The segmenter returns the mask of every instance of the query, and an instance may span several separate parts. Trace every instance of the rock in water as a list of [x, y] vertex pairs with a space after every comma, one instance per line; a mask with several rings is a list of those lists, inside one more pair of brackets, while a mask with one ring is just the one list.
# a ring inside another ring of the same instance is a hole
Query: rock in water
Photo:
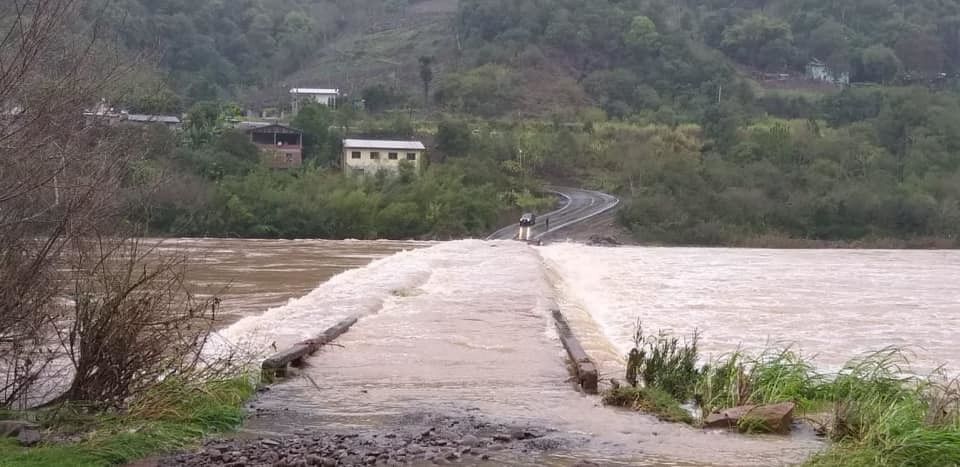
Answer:
[[21, 446], [28, 447], [32, 447], [36, 445], [42, 441], [42, 437], [40, 433], [36, 430], [32, 429], [22, 429], [17, 437], [17, 440]]
[[716, 412], [706, 417], [703, 425], [707, 428], [737, 428], [743, 430], [776, 433], [786, 433], [790, 431], [795, 403], [789, 402], [780, 404], [757, 406], [753, 405], [737, 407]]

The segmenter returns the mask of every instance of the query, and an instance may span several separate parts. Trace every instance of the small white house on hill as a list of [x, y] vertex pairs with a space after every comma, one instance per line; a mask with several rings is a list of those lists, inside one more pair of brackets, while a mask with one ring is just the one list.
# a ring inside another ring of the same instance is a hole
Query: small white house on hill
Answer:
[[839, 85], [848, 85], [850, 82], [850, 77], [849, 73], [845, 72], [838, 73], [836, 72], [820, 60], [814, 59], [806, 65], [806, 74], [809, 79], [828, 82]]
[[426, 149], [423, 143], [418, 141], [347, 139], [343, 140], [343, 157], [342, 166], [346, 174], [355, 175], [372, 175], [382, 170], [393, 173], [399, 172], [401, 164], [409, 164], [419, 171], [424, 163]]
[[310, 88], [292, 88], [290, 92], [292, 104], [292, 110], [294, 115], [297, 113], [304, 103], [315, 103], [332, 107], [335, 106], [337, 100], [340, 95], [340, 89]]

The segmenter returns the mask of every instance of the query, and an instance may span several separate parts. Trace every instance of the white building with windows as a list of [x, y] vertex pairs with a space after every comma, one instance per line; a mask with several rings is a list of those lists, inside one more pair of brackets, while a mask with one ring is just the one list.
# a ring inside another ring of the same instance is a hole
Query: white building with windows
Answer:
[[310, 88], [294, 88], [289, 91], [291, 97], [293, 114], [296, 115], [304, 103], [314, 103], [334, 107], [340, 95], [340, 89]]
[[410, 164], [418, 173], [424, 164], [426, 148], [422, 142], [416, 141], [345, 139], [343, 143], [343, 156], [342, 167], [347, 174], [366, 175], [373, 175], [382, 170], [391, 173], [399, 172], [401, 164]]

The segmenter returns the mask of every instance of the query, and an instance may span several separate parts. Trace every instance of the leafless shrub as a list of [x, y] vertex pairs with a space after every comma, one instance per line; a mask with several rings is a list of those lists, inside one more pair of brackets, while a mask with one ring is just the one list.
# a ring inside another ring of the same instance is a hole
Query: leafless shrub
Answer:
[[106, 95], [116, 96], [134, 65], [105, 40], [97, 22], [77, 22], [78, 10], [92, 5], [80, 0], [0, 0], [0, 408], [20, 407], [50, 400], [54, 389], [67, 388], [56, 400], [82, 401], [117, 406], [165, 376], [193, 370], [216, 309], [216, 300], [198, 300], [184, 285], [184, 258], [154, 256], [129, 236], [136, 231], [120, 218], [136, 178], [131, 175], [140, 149], [132, 140], [83, 113]]
[[72, 268], [74, 272], [73, 311], [69, 317], [70, 327], [61, 333], [63, 345], [75, 371], [69, 388], [64, 397], [72, 401], [93, 401], [110, 406], [122, 406], [132, 395], [139, 394], [166, 376], [183, 374], [197, 367], [201, 350], [214, 323], [219, 303], [217, 298], [196, 299], [185, 282], [185, 257], [164, 255], [134, 239], [97, 239], [95, 248], [83, 245], [78, 248]]

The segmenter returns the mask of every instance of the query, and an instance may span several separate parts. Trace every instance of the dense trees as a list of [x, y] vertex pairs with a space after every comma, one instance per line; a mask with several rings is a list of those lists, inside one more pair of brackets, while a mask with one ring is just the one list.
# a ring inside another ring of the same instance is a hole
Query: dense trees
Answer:
[[746, 2], [731, 0], [666, 2], [654, 0], [639, 0], [590, 2], [583, 0], [531, 0], [512, 2], [499, 0], [464, 0], [461, 4], [456, 27], [466, 39], [467, 54], [477, 66], [492, 63], [523, 68], [517, 58], [533, 44], [541, 50], [562, 52], [564, 66], [576, 69], [578, 81], [588, 77], [585, 88], [600, 101], [607, 112], [620, 117], [643, 110], [644, 105], [629, 96], [639, 86], [646, 95], [650, 89], [672, 101], [671, 111], [703, 108], [702, 96], [721, 85], [729, 87], [737, 81], [726, 61], [703, 46], [723, 51], [729, 59], [760, 70], [800, 73], [814, 57], [826, 63], [835, 74], [850, 72], [853, 80], [880, 83], [930, 81], [944, 73], [953, 74], [960, 66], [960, 2], [861, 0], [840, 3], [823, 0]]
[[644, 137], [636, 156], [628, 158], [618, 183], [634, 196], [620, 217], [641, 238], [654, 241], [726, 244], [764, 236], [833, 240], [922, 237], [956, 239], [960, 233], [960, 193], [954, 185], [960, 177], [960, 139], [960, 100], [950, 92], [933, 93], [922, 89], [850, 91], [824, 101], [824, 112], [832, 113], [840, 106], [863, 104], [869, 110], [832, 119], [839, 127], [821, 126], [817, 120], [762, 120], [743, 126], [716, 123], [730, 120], [719, 114], [712, 116], [713, 125], [704, 127], [703, 137], [726, 142], [704, 147], [697, 158], [688, 150], [660, 150], [664, 142], [686, 136], [682, 130], [657, 129], [658, 138]]
[[[960, 64], [960, 1], [822, 0], [681, 0], [462, 0], [446, 37], [422, 48], [412, 38], [408, 56], [396, 58], [408, 64], [409, 96], [425, 93], [424, 112], [390, 113], [400, 105], [421, 106], [392, 83], [368, 83], [353, 99], [365, 102], [365, 110], [347, 104], [336, 110], [308, 107], [290, 123], [306, 131], [307, 170], [292, 174], [273, 174], [260, 169], [241, 140], [221, 129], [236, 109], [205, 104], [205, 99], [287, 76], [334, 39], [352, 29], [358, 15], [416, 10], [408, 2], [271, 0], [186, 4], [176, 1], [123, 0], [131, 19], [116, 28], [135, 51], [176, 43], [176, 52], [162, 55], [161, 65], [172, 77], [152, 84], [174, 87], [181, 97], [158, 92], [130, 99], [145, 109], [192, 105], [185, 141], [168, 161], [146, 160], [145, 174], [171, 163], [184, 172], [178, 190], [196, 195], [194, 204], [169, 196], [154, 226], [165, 232], [251, 235], [410, 236], [480, 232], [478, 227], [509, 208], [538, 201], [528, 191], [544, 178], [574, 181], [623, 193], [630, 201], [621, 219], [644, 239], [716, 243], [763, 235], [846, 240], [874, 237], [955, 236], [958, 114], [955, 74]], [[357, 133], [407, 137], [417, 130], [435, 134], [439, 160], [423, 177], [363, 181], [343, 179], [333, 174], [341, 136]], [[878, 84], [828, 93], [767, 91], [748, 78], [753, 71], [800, 73], [814, 57], [855, 80]], [[481, 197], [479, 220], [462, 221], [419, 196], [423, 190], [458, 191]], [[268, 212], [281, 204], [294, 215], [287, 217]], [[305, 226], [284, 219], [309, 219], [316, 214], [316, 223]], [[551, 123], [523, 121], [531, 115]]]
[[385, 12], [389, 5], [373, 0], [325, 0], [319, 1], [297, 0], [234, 0], [230, 1], [136, 0], [93, 0], [84, 4], [84, 17], [106, 23], [117, 32], [119, 42], [135, 52], [144, 51], [157, 57], [162, 68], [170, 73], [170, 86], [191, 102], [230, 97], [240, 88], [260, 85], [279, 80], [300, 69], [313, 58], [320, 47], [349, 29], [365, 17]]

